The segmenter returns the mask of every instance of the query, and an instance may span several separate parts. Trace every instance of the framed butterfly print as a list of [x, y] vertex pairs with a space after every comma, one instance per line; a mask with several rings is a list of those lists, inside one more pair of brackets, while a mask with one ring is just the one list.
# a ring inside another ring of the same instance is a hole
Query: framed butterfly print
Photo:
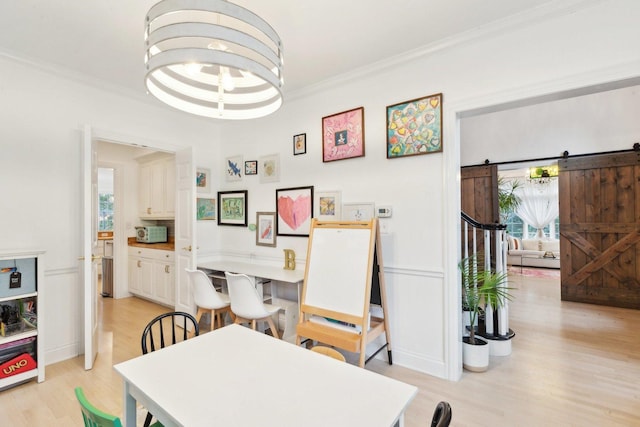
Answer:
[[323, 220], [333, 221], [331, 220], [339, 221], [341, 218], [342, 203], [341, 205], [341, 191], [326, 191], [324, 192], [315, 192], [314, 202], [315, 212], [314, 217]]

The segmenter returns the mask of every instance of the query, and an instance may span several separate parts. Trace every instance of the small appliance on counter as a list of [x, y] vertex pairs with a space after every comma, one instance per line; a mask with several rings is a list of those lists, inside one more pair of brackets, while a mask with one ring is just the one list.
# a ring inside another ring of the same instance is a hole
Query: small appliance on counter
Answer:
[[167, 226], [136, 226], [136, 241], [140, 243], [162, 243], [167, 242]]

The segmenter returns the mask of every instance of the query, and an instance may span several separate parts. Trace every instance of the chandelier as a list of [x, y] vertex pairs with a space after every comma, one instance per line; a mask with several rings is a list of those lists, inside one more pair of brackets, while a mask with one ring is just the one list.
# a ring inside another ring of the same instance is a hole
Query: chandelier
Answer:
[[531, 167], [529, 170], [529, 176], [527, 177], [527, 181], [534, 184], [545, 185], [551, 183], [558, 175], [558, 165], [550, 165], [552, 166], [538, 167]]
[[267, 22], [249, 10], [224, 0], [163, 0], [154, 5], [146, 15], [145, 44], [146, 85], [148, 92], [161, 101], [179, 110], [206, 117], [228, 119], [248, 119], [262, 117], [277, 111], [282, 104], [283, 68], [283, 54], [282, 43], [277, 33]]

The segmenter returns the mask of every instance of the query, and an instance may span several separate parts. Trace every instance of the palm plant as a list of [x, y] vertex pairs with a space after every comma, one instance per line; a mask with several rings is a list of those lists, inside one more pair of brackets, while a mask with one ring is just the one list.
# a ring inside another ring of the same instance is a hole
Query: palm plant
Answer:
[[499, 211], [501, 223], [505, 223], [510, 213], [515, 212], [521, 203], [521, 198], [516, 194], [516, 190], [522, 187], [522, 183], [516, 179], [512, 180], [508, 180], [503, 177], [498, 177], [498, 193]]
[[477, 254], [463, 259], [462, 259], [458, 265], [462, 275], [463, 297], [463, 304], [467, 309], [469, 314], [470, 328], [468, 340], [469, 344], [475, 345], [479, 343], [476, 341], [474, 324], [475, 325], [481, 311], [488, 305], [494, 308], [499, 308], [503, 306], [506, 301], [512, 299], [510, 292], [513, 288], [507, 287], [507, 272], [496, 272], [483, 268], [483, 263], [479, 262]]

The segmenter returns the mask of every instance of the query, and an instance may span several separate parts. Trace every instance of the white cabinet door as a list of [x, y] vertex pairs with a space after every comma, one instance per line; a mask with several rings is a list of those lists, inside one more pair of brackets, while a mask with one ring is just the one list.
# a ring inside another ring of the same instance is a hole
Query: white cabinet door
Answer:
[[174, 299], [173, 293], [174, 291], [174, 262], [155, 261], [154, 266], [154, 283], [155, 299], [160, 302], [164, 303], [168, 305], [173, 305]]
[[151, 190], [152, 176], [151, 172], [152, 168], [150, 163], [145, 163], [140, 165], [139, 176], [139, 216], [143, 217], [152, 215], [151, 196]]
[[159, 159], [155, 156], [152, 160], [148, 160], [140, 163], [139, 176], [139, 217], [144, 218], [155, 219], [174, 218], [175, 214], [175, 161], [173, 157], [163, 157]]
[[138, 263], [139, 257], [129, 256], [128, 269], [128, 286], [129, 292], [136, 294], [141, 294], [142, 292], [141, 286], [139, 278], [139, 272]]

